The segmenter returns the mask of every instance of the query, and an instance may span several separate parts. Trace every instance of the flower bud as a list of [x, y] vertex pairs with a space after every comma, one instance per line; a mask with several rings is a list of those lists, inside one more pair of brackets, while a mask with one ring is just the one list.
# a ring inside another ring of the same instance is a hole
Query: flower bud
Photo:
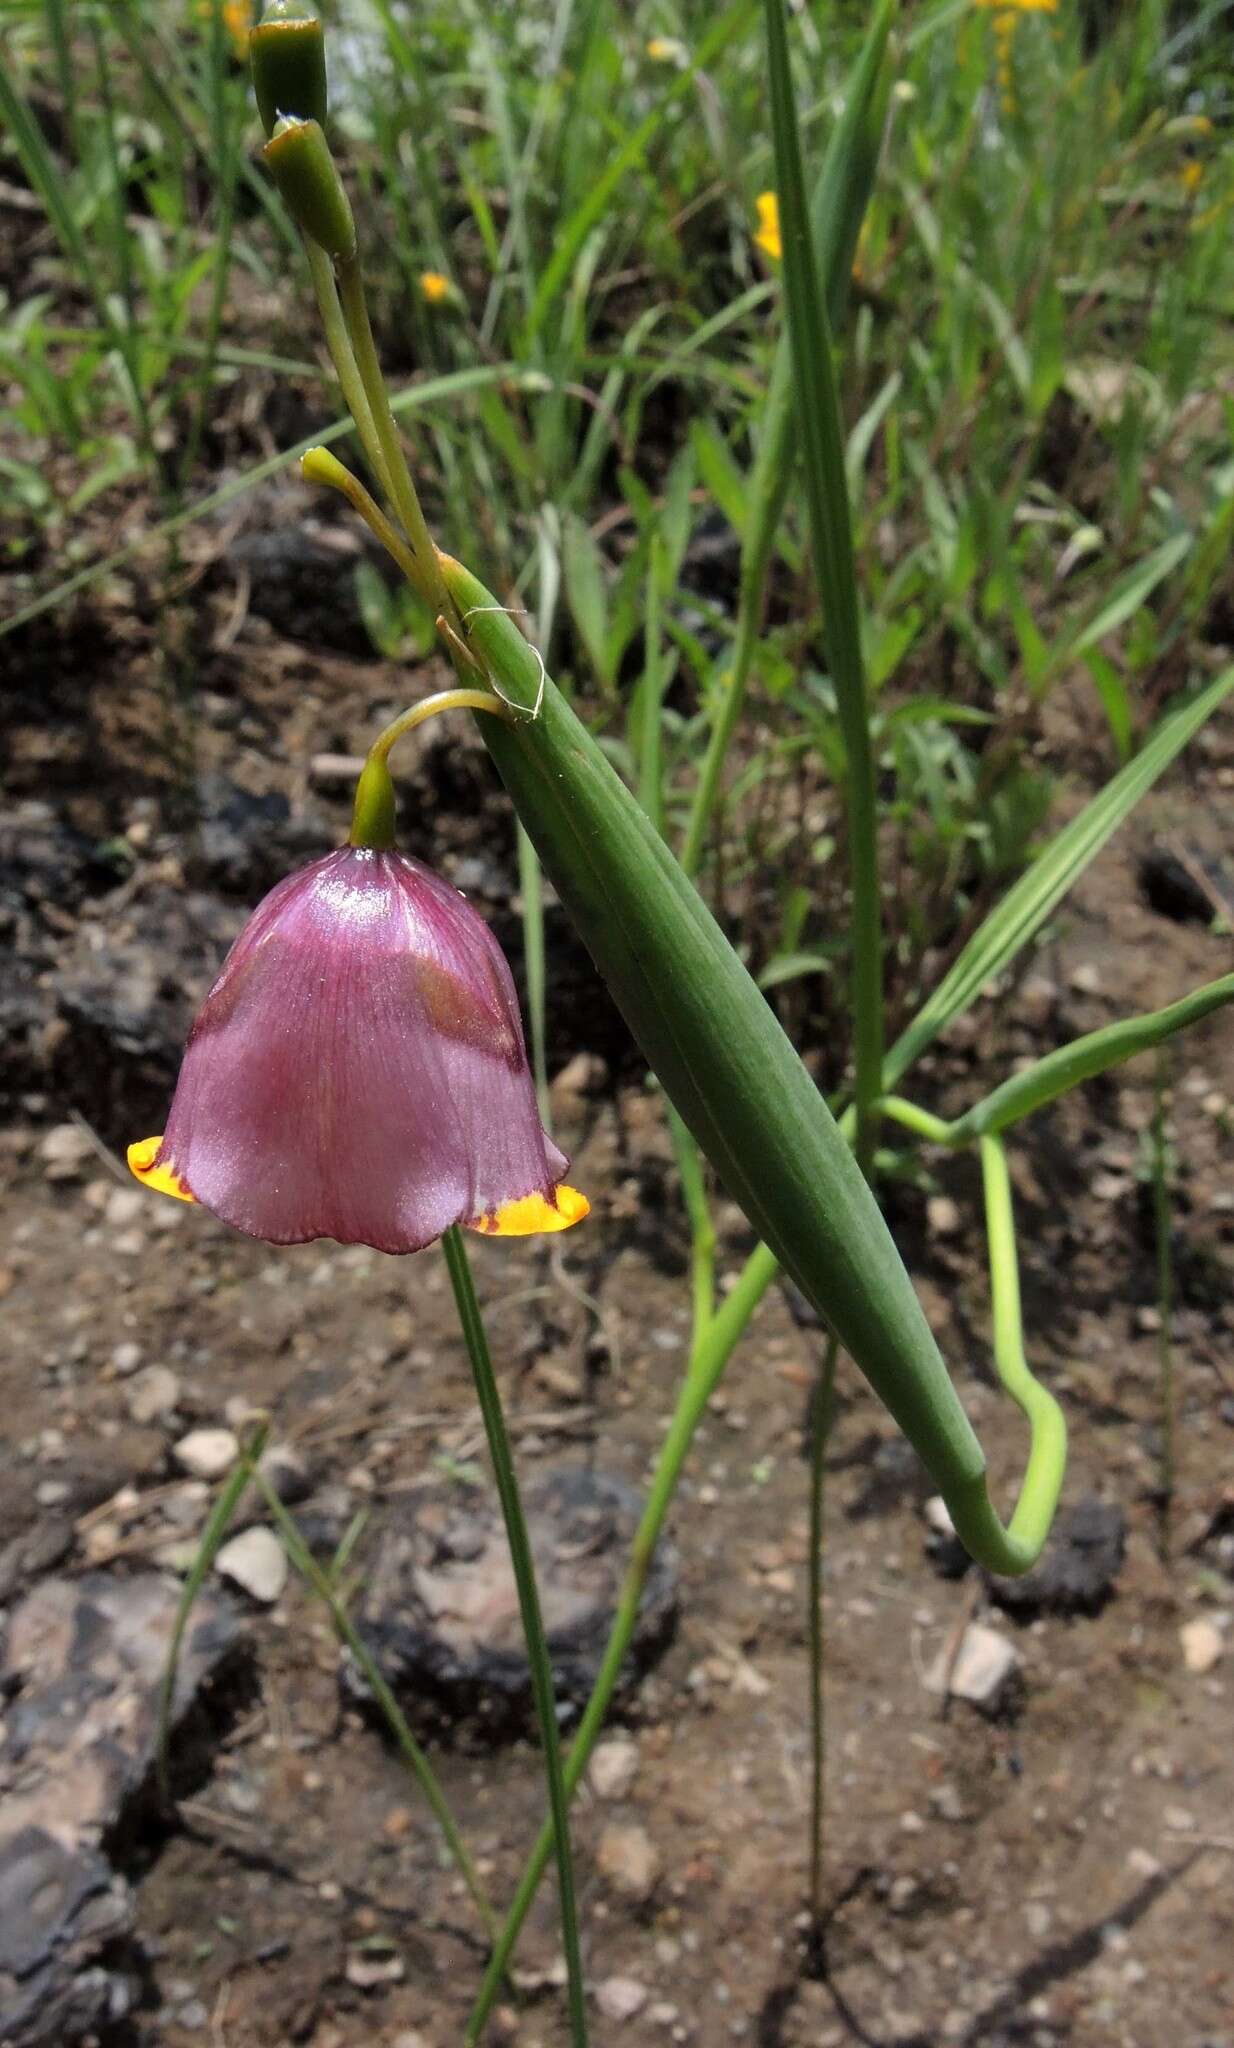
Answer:
[[286, 206], [301, 229], [332, 258], [352, 257], [356, 248], [356, 234], [350, 204], [320, 124], [315, 120], [279, 119], [262, 154]]
[[249, 33], [249, 51], [253, 84], [258, 107], [267, 136], [272, 135], [280, 115], [326, 123], [327, 93], [323, 32], [320, 20], [302, 0], [273, 0], [262, 20]]

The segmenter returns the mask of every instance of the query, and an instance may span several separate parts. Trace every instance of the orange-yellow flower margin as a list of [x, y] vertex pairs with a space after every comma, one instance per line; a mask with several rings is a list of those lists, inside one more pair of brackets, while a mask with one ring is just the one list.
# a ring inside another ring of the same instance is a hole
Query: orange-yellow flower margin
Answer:
[[[584, 1220], [590, 1212], [590, 1201], [579, 1191], [563, 1183], [557, 1186], [553, 1203], [537, 1192], [506, 1204], [502, 1208], [471, 1223], [469, 1227], [485, 1235], [520, 1236], [561, 1232]], [[196, 1198], [186, 1184], [167, 1164], [155, 1164], [163, 1142], [161, 1135], [132, 1143], [127, 1150], [128, 1167], [143, 1186], [185, 1202], [196, 1203]]]

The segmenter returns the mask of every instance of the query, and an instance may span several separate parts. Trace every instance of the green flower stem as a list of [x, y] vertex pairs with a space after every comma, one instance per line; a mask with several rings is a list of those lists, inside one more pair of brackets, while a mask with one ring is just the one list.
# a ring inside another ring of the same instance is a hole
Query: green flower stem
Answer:
[[552, 1670], [537, 1590], [533, 1558], [499, 1392], [464, 1243], [456, 1224], [443, 1233], [442, 1244], [487, 1436], [511, 1554], [544, 1753], [551, 1818], [548, 1834], [556, 1849], [561, 1927], [567, 1967], [571, 2034], [574, 2048], [586, 2048], [587, 2034], [584, 1991], [568, 1821], [568, 1799], [563, 1778]]
[[[1002, 1138], [987, 1135], [980, 1140], [991, 1282], [995, 1363], [1002, 1383], [1029, 1421], [1031, 1432], [1029, 1457], [1019, 1499], [1002, 1541], [1012, 1560], [999, 1570], [1024, 1570], [1042, 1550], [1055, 1512], [1065, 1470], [1067, 1443], [1065, 1418], [1056, 1400], [1032, 1375], [1024, 1354], [1020, 1291], [1010, 1178]], [[955, 1503], [948, 1502], [957, 1531], [967, 1548], [973, 1547]], [[992, 1514], [983, 1486], [981, 1503], [974, 1503], [978, 1516]]]
[[825, 1724], [823, 1684], [824, 1628], [822, 1604], [825, 1486], [825, 1452], [830, 1433], [838, 1346], [833, 1336], [828, 1338], [816, 1389], [811, 1424], [811, 1466], [810, 1473], [808, 1621], [812, 1779], [809, 1906], [816, 1927], [821, 1917], [825, 1795]]
[[306, 235], [303, 239], [308, 257], [311, 279], [326, 341], [345, 403], [352, 416], [368, 462], [383, 493], [393, 503], [393, 492], [384, 454], [358, 368], [340, 305], [333, 265], [324, 251]]
[[325, 1572], [305, 1542], [297, 1524], [265, 1474], [258, 1469], [250, 1452], [244, 1462], [245, 1477], [255, 1481], [279, 1530], [292, 1565], [326, 1607], [337, 1634], [356, 1663], [377, 1704], [440, 1829], [445, 1845], [468, 1891], [487, 1934], [494, 1939], [496, 1917], [434, 1773], [368, 1647], [355, 1629], [333, 1579]]
[[670, 1102], [666, 1103], [667, 1119], [690, 1229], [693, 1314], [693, 1342], [695, 1346], [709, 1324], [714, 1310], [714, 1273], [716, 1233], [707, 1198], [701, 1156], [695, 1140]]
[[455, 627], [460, 623], [443, 581], [436, 551], [428, 531], [395, 424], [374, 343], [358, 255], [339, 258], [335, 266], [341, 310], [382, 453], [391, 502], [404, 529], [416, 568], [415, 588], [437, 615], [444, 614]]
[[903, 1097], [888, 1096], [883, 1098], [879, 1106], [882, 1114], [912, 1131], [927, 1142], [948, 1145], [954, 1144], [952, 1125]]
[[[736, 1283], [695, 1343], [690, 1362], [660, 1454], [634, 1542], [602, 1664], [564, 1766], [564, 1781], [567, 1800], [576, 1792], [606, 1715], [632, 1639], [647, 1576], [693, 1435], [733, 1351], [778, 1268], [772, 1254], [761, 1244], [749, 1258]], [[554, 1839], [553, 1826], [547, 1822], [537, 1839], [490, 1961], [464, 2037], [469, 2048], [479, 2042], [516, 1942], [548, 1862]]]
[[1171, 1523], [1175, 1482], [1176, 1409], [1172, 1337], [1173, 1283], [1171, 1213], [1165, 1106], [1168, 1056], [1164, 1049], [1158, 1052], [1155, 1079], [1155, 1099], [1152, 1132], [1153, 1164], [1153, 1200], [1158, 1308], [1160, 1319], [1158, 1342], [1161, 1445], [1159, 1471], [1161, 1554], [1168, 1565], [1171, 1548]]

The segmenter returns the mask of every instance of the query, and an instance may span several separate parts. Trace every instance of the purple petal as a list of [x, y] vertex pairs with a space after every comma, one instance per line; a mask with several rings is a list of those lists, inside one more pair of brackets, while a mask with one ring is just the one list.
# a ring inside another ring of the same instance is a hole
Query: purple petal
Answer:
[[453, 1223], [469, 1221], [535, 1191], [550, 1196], [567, 1163], [541, 1129], [511, 975], [492, 934], [459, 893], [421, 864], [397, 853], [347, 847], [285, 880], [264, 899], [232, 948], [190, 1036], [161, 1151], [202, 1204], [243, 1231], [279, 1244], [327, 1236], [396, 1253], [419, 1249]]

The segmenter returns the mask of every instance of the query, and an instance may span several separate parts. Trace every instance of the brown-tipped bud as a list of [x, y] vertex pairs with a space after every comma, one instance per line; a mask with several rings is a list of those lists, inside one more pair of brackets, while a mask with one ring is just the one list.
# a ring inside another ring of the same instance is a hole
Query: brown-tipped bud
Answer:
[[262, 154], [287, 208], [303, 231], [334, 259], [353, 256], [356, 246], [356, 234], [350, 204], [321, 127], [316, 120], [279, 120]]
[[328, 107], [323, 26], [311, 8], [300, 0], [272, 0], [262, 19], [249, 33], [249, 51], [252, 77], [258, 108], [267, 136], [271, 136], [280, 116], [316, 121], [324, 126]]

